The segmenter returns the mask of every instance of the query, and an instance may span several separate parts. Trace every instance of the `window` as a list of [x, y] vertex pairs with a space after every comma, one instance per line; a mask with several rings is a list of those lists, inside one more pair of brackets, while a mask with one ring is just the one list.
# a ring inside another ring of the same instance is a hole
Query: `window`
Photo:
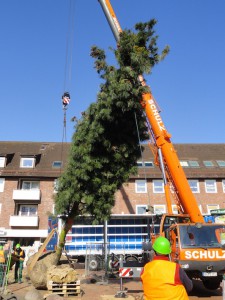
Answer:
[[199, 209], [202, 214], [202, 205], [200, 203], [199, 208]]
[[188, 166], [188, 161], [180, 161], [181, 166], [184, 167], [188, 167], [189, 165]]
[[225, 167], [225, 161], [223, 160], [217, 160], [217, 163], [219, 167]]
[[145, 163], [144, 161], [144, 166], [147, 167], [154, 167], [154, 165], [152, 161], [146, 161]]
[[39, 189], [40, 184], [39, 181], [23, 181], [22, 184], [22, 189], [24, 190]]
[[6, 163], [6, 158], [4, 157], [0, 157], [0, 168], [4, 168]]
[[162, 214], [166, 212], [166, 210], [165, 205], [154, 205], [154, 213], [157, 214]]
[[147, 184], [146, 180], [135, 180], [135, 192], [138, 193], [147, 193]]
[[5, 179], [6, 178], [0, 178], [0, 192], [3, 192], [4, 191]]
[[149, 168], [150, 167], [154, 167], [154, 163], [152, 161], [148, 161], [142, 162], [143, 161], [138, 161], [137, 164], [138, 167], [145, 167]]
[[219, 209], [219, 205], [213, 205], [209, 204], [211, 205], [207, 205], [207, 210], [209, 215], [210, 213], [210, 211], [215, 209]]
[[142, 161], [138, 161], [137, 164], [138, 167], [142, 167], [143, 165]]
[[217, 193], [216, 180], [205, 180], [205, 187], [206, 193]]
[[147, 205], [136, 205], [136, 214], [146, 214]]
[[33, 168], [35, 163], [35, 158], [31, 157], [30, 158], [28, 157], [29, 158], [22, 157], [20, 161], [20, 167], [23, 168]]
[[60, 161], [54, 161], [52, 165], [53, 168], [61, 168], [62, 166], [62, 162]]
[[225, 178], [223, 181], [222, 179], [222, 185], [223, 191], [225, 194]]
[[188, 180], [190, 187], [193, 193], [199, 193], [200, 191], [199, 187], [199, 183], [198, 180]]
[[163, 180], [153, 180], [153, 193], [164, 193], [164, 187]]
[[20, 205], [19, 210], [19, 215], [22, 216], [36, 216], [37, 214], [37, 205]]
[[199, 165], [198, 161], [192, 160], [188, 161], [180, 161], [181, 166], [184, 167], [190, 167], [194, 168], [199, 167]]
[[199, 167], [199, 165], [198, 161], [196, 161], [190, 160], [189, 162], [189, 166], [193, 168]]
[[203, 161], [203, 163], [205, 166], [206, 167], [214, 167], [214, 165], [212, 161]]

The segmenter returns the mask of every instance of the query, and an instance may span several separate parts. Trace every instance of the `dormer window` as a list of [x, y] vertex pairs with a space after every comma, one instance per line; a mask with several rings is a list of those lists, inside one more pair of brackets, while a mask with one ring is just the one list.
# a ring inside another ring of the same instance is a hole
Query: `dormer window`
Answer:
[[35, 164], [35, 158], [33, 157], [21, 157], [20, 163], [20, 167], [23, 168], [34, 168]]
[[6, 157], [0, 156], [0, 168], [4, 168], [6, 164]]
[[53, 168], [61, 168], [62, 166], [62, 162], [60, 161], [54, 161], [52, 165]]

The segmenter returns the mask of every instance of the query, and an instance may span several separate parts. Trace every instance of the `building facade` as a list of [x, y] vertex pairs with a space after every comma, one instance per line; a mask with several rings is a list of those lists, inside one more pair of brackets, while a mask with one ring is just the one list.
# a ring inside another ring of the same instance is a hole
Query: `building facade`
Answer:
[[[39, 245], [48, 236], [48, 216], [54, 213], [54, 196], [56, 192], [57, 179], [63, 171], [66, 165], [70, 147], [70, 143], [12, 142], [0, 142], [0, 242], [11, 241], [15, 243], [19, 242], [22, 246], [28, 246]], [[197, 202], [202, 213], [206, 214], [210, 213], [210, 210], [225, 207], [225, 144], [174, 144], [175, 148]], [[121, 188], [115, 193], [115, 205], [112, 210], [112, 214], [146, 214], [151, 213], [147, 210], [151, 207], [156, 215], [167, 212], [166, 206], [164, 189], [161, 170], [155, 165], [153, 155], [148, 145], [144, 145], [144, 151], [140, 155], [140, 159], [137, 163], [137, 175], [131, 176], [128, 182], [123, 184]], [[176, 205], [173, 203], [173, 212], [177, 212]]]

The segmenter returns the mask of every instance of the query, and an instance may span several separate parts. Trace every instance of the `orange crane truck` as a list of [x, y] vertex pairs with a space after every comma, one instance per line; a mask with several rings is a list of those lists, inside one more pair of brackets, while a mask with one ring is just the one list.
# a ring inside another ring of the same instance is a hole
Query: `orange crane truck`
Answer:
[[[160, 224], [160, 235], [164, 235], [169, 239], [172, 248], [171, 259], [179, 264], [186, 272], [191, 279], [201, 279], [205, 287], [209, 289], [217, 289], [221, 284], [225, 270], [225, 226], [222, 224], [206, 223], [200, 211], [196, 200], [187, 179], [171, 140], [171, 136], [167, 131], [160, 115], [157, 104], [149, 89], [149, 92], [142, 95], [141, 104], [142, 102], [143, 111], [146, 115], [146, 120], [149, 125], [150, 138], [153, 142], [153, 146], [157, 154], [155, 157], [157, 163], [161, 170], [165, 188], [165, 195], [168, 213], [163, 215]], [[122, 31], [121, 27], [109, 0], [98, 0], [101, 6], [117, 42], [119, 45], [120, 34]], [[172, 214], [171, 195], [178, 209], [178, 214]], [[141, 74], [138, 78], [140, 84], [147, 87], [145, 80]], [[152, 235], [152, 242], [156, 236]]]

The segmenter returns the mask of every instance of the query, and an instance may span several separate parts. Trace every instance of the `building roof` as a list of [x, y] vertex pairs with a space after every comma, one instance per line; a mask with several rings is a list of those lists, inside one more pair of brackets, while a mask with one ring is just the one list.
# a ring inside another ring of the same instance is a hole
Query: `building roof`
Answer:
[[[0, 157], [6, 157], [6, 165], [4, 168], [0, 168], [0, 177], [49, 177], [58, 178], [67, 162], [70, 146], [71, 143], [47, 142], [11, 142], [4, 141], [0, 143]], [[177, 152], [180, 161], [183, 161], [188, 163], [198, 161], [199, 166], [190, 165], [183, 168], [188, 178], [225, 178], [225, 167], [218, 166], [218, 161], [225, 161], [225, 144], [174, 144], [174, 147]], [[130, 178], [162, 178], [161, 172], [159, 168], [153, 164], [153, 167], [147, 167], [143, 166], [138, 168], [138, 174]], [[153, 154], [149, 146], [145, 143], [143, 152], [140, 156], [140, 161], [145, 162], [154, 162]], [[20, 168], [20, 161], [21, 157], [34, 157], [36, 162], [35, 168]], [[210, 167], [205, 167], [204, 161], [209, 161], [214, 165]], [[62, 162], [62, 166], [53, 167], [53, 162]]]
[[[5, 177], [25, 176], [44, 177], [59, 177], [60, 174], [67, 161], [69, 151], [70, 143], [66, 143], [42, 142], [0, 142], [0, 157], [6, 157], [6, 165], [4, 168], [0, 168], [0, 176]], [[36, 162], [35, 164], [35, 168], [20, 168], [20, 161], [21, 157], [34, 157]], [[53, 162], [62, 162], [62, 168], [53, 166]]]
[[[218, 166], [218, 161], [225, 162], [225, 144], [173, 144], [174, 148], [177, 153], [179, 160], [184, 162], [188, 164], [188, 166], [183, 166], [184, 172], [188, 178], [225, 178], [225, 167]], [[153, 168], [149, 167], [139, 167], [138, 177], [161, 178], [162, 174], [160, 170], [155, 164]], [[140, 159], [144, 161], [148, 161], [152, 160], [154, 163], [154, 158], [153, 153], [149, 146], [150, 145], [144, 145], [144, 150]], [[208, 162], [210, 161], [214, 166], [208, 167], [203, 163], [207, 161]], [[193, 162], [198, 162], [199, 166], [195, 166]], [[131, 177], [137, 177], [136, 175]]]

